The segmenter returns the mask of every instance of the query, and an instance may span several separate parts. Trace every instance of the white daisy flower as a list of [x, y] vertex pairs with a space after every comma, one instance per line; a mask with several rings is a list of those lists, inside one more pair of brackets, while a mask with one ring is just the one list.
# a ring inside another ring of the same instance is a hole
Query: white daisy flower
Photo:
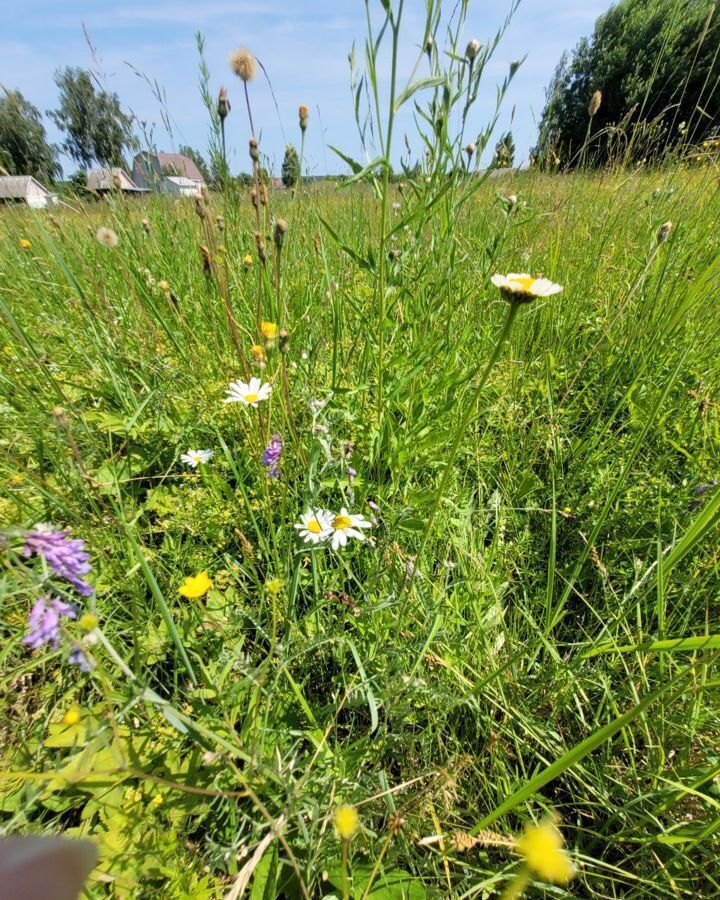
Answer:
[[346, 545], [349, 538], [355, 538], [362, 541], [366, 538], [361, 529], [368, 529], [372, 527], [372, 523], [366, 520], [360, 515], [354, 514], [350, 514], [344, 506], [337, 515], [330, 514], [330, 523], [332, 531], [331, 542], [333, 549], [337, 549]]
[[494, 274], [491, 279], [492, 284], [497, 287], [506, 295], [511, 295], [520, 302], [529, 302], [538, 297], [547, 297], [563, 291], [563, 287], [545, 278], [535, 278], [530, 275], [522, 273], [509, 273], [508, 275]]
[[317, 510], [310, 510], [302, 515], [299, 523], [294, 523], [294, 528], [298, 530], [299, 536], [303, 539], [305, 543], [311, 543], [315, 544], [325, 541], [330, 535], [332, 531], [332, 514], [325, 510], [319, 509]]
[[253, 376], [248, 383], [241, 381], [231, 382], [226, 391], [227, 395], [224, 401], [225, 403], [234, 402], [239, 402], [250, 406], [257, 407], [260, 401], [268, 400], [273, 387], [268, 383], [262, 383], [259, 378]]
[[190, 449], [185, 453], [181, 454], [181, 461], [194, 469], [199, 464], [203, 464], [209, 461], [213, 455], [213, 451], [209, 450], [200, 450]]

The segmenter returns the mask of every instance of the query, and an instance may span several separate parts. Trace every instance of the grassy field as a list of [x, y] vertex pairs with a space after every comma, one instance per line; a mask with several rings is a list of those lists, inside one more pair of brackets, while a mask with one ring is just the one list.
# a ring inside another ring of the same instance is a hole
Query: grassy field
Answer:
[[[720, 896], [720, 766], [718, 568], [720, 198], [716, 169], [676, 165], [664, 170], [554, 176], [528, 171], [484, 180], [433, 171], [402, 186], [313, 186], [270, 192], [260, 254], [250, 193], [217, 194], [201, 202], [112, 198], [43, 213], [3, 210], [0, 216], [0, 518], [2, 522], [2, 828], [5, 833], [57, 832], [94, 838], [102, 854], [87, 896], [194, 898], [279, 897], [400, 898], [518, 896], [633, 898]], [[25, 554], [27, 531], [40, 522], [71, 530], [89, 552], [91, 595], [75, 589], [46, 553]], [[38, 597], [51, 594], [74, 607], [59, 618], [59, 641], [27, 646], [28, 616]], [[489, 279], [504, 272], [541, 273], [564, 289], [529, 303], [511, 302]], [[229, 383], [257, 376], [273, 389], [239, 388], [246, 401], [224, 403]], [[180, 456], [198, 448], [213, 454], [194, 468]], [[320, 524], [307, 537], [295, 526], [307, 512]], [[340, 542], [355, 515], [360, 537]]]

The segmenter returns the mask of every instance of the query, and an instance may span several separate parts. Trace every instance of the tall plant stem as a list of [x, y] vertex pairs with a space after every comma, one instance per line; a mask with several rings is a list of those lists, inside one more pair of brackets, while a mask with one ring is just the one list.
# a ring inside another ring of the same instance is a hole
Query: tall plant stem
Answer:
[[523, 304], [515, 300], [511, 300], [505, 321], [492, 354], [475, 389], [471, 398], [466, 404], [464, 412], [455, 430], [447, 456], [446, 464], [440, 484], [435, 494], [435, 499], [426, 523], [423, 539], [418, 550], [411, 574], [407, 581], [405, 598], [399, 620], [402, 620], [409, 595], [433, 526], [434, 521], [447, 488], [462, 439], [469, 424], [475, 413], [476, 403], [483, 390], [492, 371], [500, 356], [505, 342], [509, 336], [519, 309]]

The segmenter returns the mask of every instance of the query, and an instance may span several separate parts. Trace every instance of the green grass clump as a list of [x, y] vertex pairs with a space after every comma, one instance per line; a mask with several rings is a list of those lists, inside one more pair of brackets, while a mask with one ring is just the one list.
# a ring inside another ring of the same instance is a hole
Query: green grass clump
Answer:
[[[555, 176], [523, 171], [483, 180], [444, 165], [441, 135], [429, 171], [398, 190], [373, 171], [369, 184], [268, 192], [273, 221], [261, 222], [268, 262], [259, 261], [250, 194], [227, 191], [199, 204], [155, 198], [140, 203], [117, 197], [47, 214], [5, 210], [0, 217], [0, 404], [0, 516], [3, 521], [3, 771], [0, 798], [4, 831], [93, 837], [102, 855], [87, 891], [94, 897], [220, 898], [248, 874], [250, 896], [480, 897], [529, 879], [512, 836], [554, 814], [578, 876], [566, 887], [535, 880], [536, 895], [612, 897], [714, 896], [719, 890], [718, 591], [718, 450], [720, 199], [713, 171], [678, 169]], [[90, 551], [94, 597], [82, 601], [38, 559], [22, 556], [23, 531], [40, 521], [70, 528]], [[294, 525], [308, 509], [345, 507], [373, 522], [366, 539], [338, 549], [301, 543]], [[66, 619], [61, 645], [31, 652], [22, 642], [33, 601], [49, 591], [74, 600], [98, 622]], [[507, 341], [497, 343], [512, 306], [489, 282], [493, 272], [541, 272], [565, 291], [519, 307]], [[228, 383], [252, 375], [273, 384], [271, 399], [255, 408], [222, 403]], [[270, 479], [260, 457], [275, 431], [285, 441], [278, 479]], [[194, 600], [177, 592], [187, 577], [206, 571], [213, 587]], [[74, 641], [95, 664], [88, 674], [63, 664]], [[190, 447], [213, 450], [211, 460], [191, 470], [179, 460]], [[357, 808], [360, 827], [341, 837], [348, 821], [334, 817], [341, 803]], [[281, 251], [272, 240], [277, 217], [289, 223]], [[101, 225], [117, 233], [116, 247], [95, 238]], [[266, 340], [261, 321], [287, 332]], [[655, 236], [665, 221], [674, 223], [665, 241]]]

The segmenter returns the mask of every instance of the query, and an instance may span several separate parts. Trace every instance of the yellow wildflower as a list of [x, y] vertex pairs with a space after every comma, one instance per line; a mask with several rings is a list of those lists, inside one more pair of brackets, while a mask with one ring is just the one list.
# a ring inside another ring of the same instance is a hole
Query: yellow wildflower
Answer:
[[254, 362], [260, 362], [264, 361], [266, 357], [265, 350], [263, 346], [259, 344], [254, 344], [251, 349], [251, 354]]
[[262, 334], [266, 341], [271, 341], [275, 339], [277, 335], [278, 330], [278, 326], [272, 322], [267, 322], [265, 321], [261, 323], [260, 329]]
[[204, 570], [195, 576], [187, 576], [177, 592], [188, 599], [198, 599], [204, 596], [212, 586], [212, 581]]
[[84, 613], [78, 621], [78, 625], [81, 630], [85, 632], [89, 632], [93, 630], [97, 627], [99, 619], [96, 615], [89, 613]]
[[155, 806], [160, 806], [163, 802], [163, 797], [159, 794], [155, 794], [150, 801], [150, 805]]
[[166, 280], [162, 280], [158, 282], [158, 288], [162, 291], [166, 293], [170, 292], [170, 285]]
[[74, 726], [80, 723], [81, 717], [80, 709], [74, 705], [69, 707], [63, 716], [62, 720], [62, 724], [68, 726]]
[[251, 254], [247, 253], [243, 259], [243, 266], [247, 269], [251, 268], [253, 264], [253, 258]]
[[344, 804], [337, 807], [335, 811], [334, 820], [335, 827], [340, 838], [345, 841], [350, 841], [358, 829], [359, 825], [359, 818], [357, 810], [353, 805]]
[[283, 590], [284, 586], [284, 581], [279, 578], [273, 578], [266, 581], [265, 586], [267, 590], [270, 594], [277, 595]]
[[21, 248], [26, 250], [31, 248], [32, 246], [31, 242], [29, 240], [25, 238], [21, 238], [19, 241]]
[[529, 826], [516, 842], [516, 849], [524, 859], [529, 869], [542, 880], [558, 884], [566, 884], [576, 875], [576, 870], [564, 846], [562, 835], [552, 819], [548, 819], [535, 826]]

